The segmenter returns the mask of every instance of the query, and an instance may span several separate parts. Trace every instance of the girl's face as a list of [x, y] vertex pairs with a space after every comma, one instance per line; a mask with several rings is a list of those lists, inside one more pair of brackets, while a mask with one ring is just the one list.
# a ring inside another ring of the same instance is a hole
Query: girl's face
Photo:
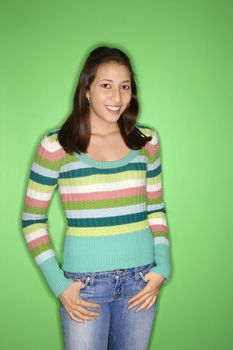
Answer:
[[101, 122], [105, 122], [109, 123], [116, 122], [127, 107], [131, 99], [132, 94], [131, 87], [131, 80], [130, 73], [127, 68], [127, 67], [116, 62], [109, 62], [100, 65], [97, 70], [96, 76], [89, 89], [86, 93], [86, 97], [88, 97], [90, 105], [89, 109], [90, 113], [90, 120], [95, 123]]

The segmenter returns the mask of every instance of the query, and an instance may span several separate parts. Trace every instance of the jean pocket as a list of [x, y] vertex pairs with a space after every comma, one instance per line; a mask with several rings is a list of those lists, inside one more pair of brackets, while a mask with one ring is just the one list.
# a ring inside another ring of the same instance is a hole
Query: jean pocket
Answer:
[[144, 276], [149, 272], [152, 267], [156, 266], [156, 263], [154, 262], [151, 263], [146, 265], [141, 266], [138, 270], [138, 273], [140, 277], [140, 281], [141, 280], [145, 283], [149, 282], [145, 280]]
[[74, 281], [79, 281], [83, 283], [81, 284], [83, 284], [81, 288], [82, 290], [87, 288], [88, 285], [90, 280], [90, 276], [86, 275], [88, 274], [82, 273], [75, 273], [64, 271], [64, 276], [69, 279], [72, 279]]

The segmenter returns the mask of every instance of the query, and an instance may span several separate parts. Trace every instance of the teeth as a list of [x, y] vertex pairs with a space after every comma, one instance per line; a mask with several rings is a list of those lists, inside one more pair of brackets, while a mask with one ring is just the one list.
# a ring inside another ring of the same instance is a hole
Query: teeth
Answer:
[[111, 110], [116, 111], [120, 109], [120, 107], [106, 106], [107, 108]]

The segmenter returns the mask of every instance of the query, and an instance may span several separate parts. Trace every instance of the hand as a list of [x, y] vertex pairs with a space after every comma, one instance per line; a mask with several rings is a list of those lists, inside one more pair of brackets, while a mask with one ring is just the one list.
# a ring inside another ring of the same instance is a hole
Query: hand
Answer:
[[94, 320], [97, 318], [93, 316], [99, 316], [100, 314], [99, 312], [91, 311], [84, 307], [101, 307], [101, 305], [87, 301], [84, 299], [80, 297], [80, 289], [81, 289], [86, 285], [80, 281], [73, 281], [75, 282], [71, 283], [69, 287], [65, 289], [65, 291], [59, 295], [59, 298], [64, 306], [64, 307], [72, 319], [80, 323], [84, 323], [86, 319], [87, 320]]
[[142, 309], [146, 307], [146, 311], [147, 310], [154, 304], [162, 284], [165, 279], [166, 278], [153, 271], [147, 273], [144, 277], [145, 280], [148, 281], [147, 285], [138, 293], [129, 299], [128, 298], [128, 303], [133, 303], [127, 308], [130, 309], [135, 306], [142, 303], [140, 307], [135, 310], [135, 312], [139, 312]]

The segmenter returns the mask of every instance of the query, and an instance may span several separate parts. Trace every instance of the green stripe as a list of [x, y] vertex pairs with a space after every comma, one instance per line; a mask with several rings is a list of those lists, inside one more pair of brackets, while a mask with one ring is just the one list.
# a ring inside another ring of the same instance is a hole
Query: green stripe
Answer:
[[59, 167], [60, 166], [59, 161], [54, 162], [47, 159], [46, 159], [42, 156], [37, 153], [34, 159], [34, 162], [41, 166], [50, 170], [58, 171]]
[[45, 252], [46, 250], [53, 249], [53, 246], [51, 242], [47, 242], [49, 243], [45, 243], [36, 248], [31, 251], [34, 258], [35, 257], [38, 255], [40, 255], [40, 254]]
[[66, 210], [85, 209], [95, 209], [104, 208], [102, 209], [111, 208], [109, 209], [114, 208], [131, 205], [138, 204], [142, 202], [146, 202], [147, 200], [146, 195], [142, 195], [140, 196], [137, 195], [129, 197], [123, 199], [121, 198], [115, 198], [111, 199], [99, 200], [92, 201], [92, 200], [87, 201], [73, 202], [64, 202], [64, 207]]

